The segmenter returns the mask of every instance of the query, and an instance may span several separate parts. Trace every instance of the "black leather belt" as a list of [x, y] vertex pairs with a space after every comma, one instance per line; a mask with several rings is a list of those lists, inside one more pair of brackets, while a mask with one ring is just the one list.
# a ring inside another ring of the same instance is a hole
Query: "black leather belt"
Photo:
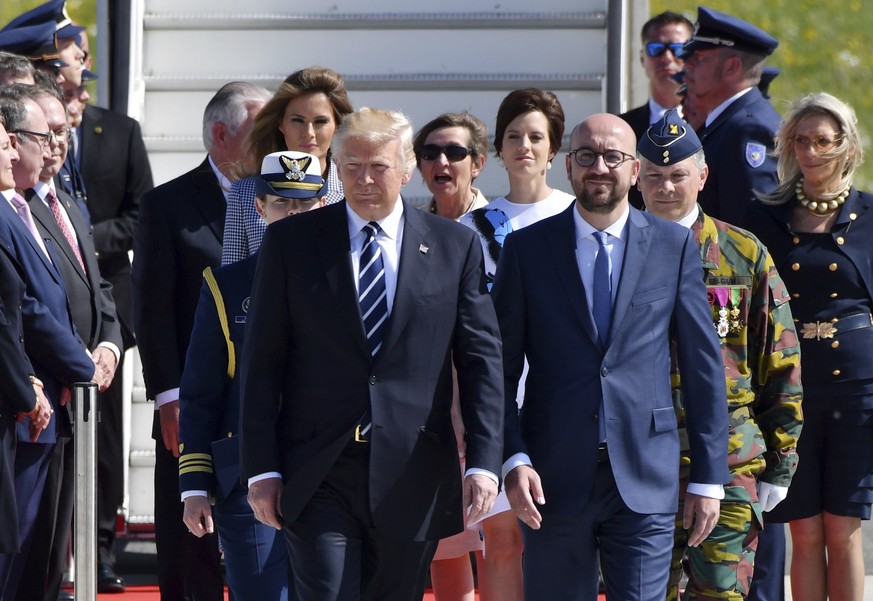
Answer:
[[608, 448], [605, 442], [597, 447], [597, 463], [608, 463], [609, 461]]

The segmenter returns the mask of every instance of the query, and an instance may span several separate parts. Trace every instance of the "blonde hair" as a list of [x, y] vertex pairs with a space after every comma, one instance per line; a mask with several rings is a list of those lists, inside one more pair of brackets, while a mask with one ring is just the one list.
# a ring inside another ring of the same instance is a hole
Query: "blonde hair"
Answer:
[[837, 172], [839, 178], [831, 188], [832, 192], [823, 200], [831, 200], [851, 185], [856, 171], [863, 161], [863, 147], [859, 133], [857, 117], [853, 109], [847, 104], [827, 93], [813, 93], [795, 101], [789, 108], [775, 137], [776, 146], [773, 155], [778, 158], [777, 172], [780, 184], [775, 193], [768, 195], [759, 193], [759, 199], [768, 204], [783, 204], [793, 198], [797, 182], [803, 177], [794, 149], [794, 140], [799, 124], [808, 117], [821, 115], [830, 117], [836, 121], [838, 129], [838, 136], [833, 148], [819, 154], [822, 158], [832, 161], [837, 161], [839, 168]]
[[379, 145], [387, 143], [393, 140], [399, 140], [398, 162], [404, 169], [404, 173], [410, 173], [415, 165], [415, 155], [413, 149], [413, 129], [410, 121], [404, 114], [397, 111], [382, 110], [364, 107], [357, 111], [348, 115], [334, 136], [332, 143], [332, 152], [338, 163], [342, 161], [344, 145], [347, 140], [364, 140], [373, 145]]

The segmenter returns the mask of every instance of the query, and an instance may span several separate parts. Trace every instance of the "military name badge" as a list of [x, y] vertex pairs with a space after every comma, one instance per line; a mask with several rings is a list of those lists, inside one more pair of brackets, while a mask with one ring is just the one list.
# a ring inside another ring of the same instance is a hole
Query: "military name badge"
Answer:
[[766, 157], [766, 147], [760, 143], [748, 142], [745, 149], [745, 157], [749, 165], [753, 168], [759, 167], [763, 164]]
[[724, 338], [730, 333], [738, 333], [745, 325], [740, 318], [741, 312], [739, 307], [742, 301], [742, 288], [736, 287], [711, 287], [706, 290], [709, 303], [717, 313], [718, 318], [713, 323], [720, 338]]

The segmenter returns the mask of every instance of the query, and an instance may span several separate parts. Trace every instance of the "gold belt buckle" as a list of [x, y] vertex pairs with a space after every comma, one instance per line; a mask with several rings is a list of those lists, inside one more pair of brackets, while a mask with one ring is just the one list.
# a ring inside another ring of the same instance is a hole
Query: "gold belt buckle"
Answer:
[[838, 331], [834, 323], [829, 321], [823, 322], [816, 321], [814, 322], [804, 323], [801, 332], [804, 339], [811, 339], [820, 340], [833, 338]]
[[361, 431], [361, 423], [356, 426], [354, 438], [355, 442], [360, 443], [367, 443], [368, 441], [364, 436]]

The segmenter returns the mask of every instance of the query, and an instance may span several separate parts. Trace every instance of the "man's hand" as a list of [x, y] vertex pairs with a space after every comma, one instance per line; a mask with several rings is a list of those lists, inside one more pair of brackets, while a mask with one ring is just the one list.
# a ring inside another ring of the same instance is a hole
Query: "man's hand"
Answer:
[[252, 484], [249, 488], [247, 498], [257, 520], [278, 530], [282, 529], [281, 497], [283, 490], [283, 484], [280, 478], [267, 478]]
[[180, 411], [178, 398], [176, 400], [165, 403], [159, 409], [162, 438], [166, 449], [172, 453], [174, 457], [179, 458], [179, 417]]
[[189, 532], [200, 538], [206, 534], [214, 532], [214, 527], [211, 507], [207, 498], [202, 496], [189, 496], [184, 501], [183, 521], [188, 528]]
[[536, 505], [545, 505], [545, 499], [542, 489], [540, 477], [531, 466], [521, 465], [510, 471], [506, 476], [504, 486], [511, 506], [516, 516], [534, 530], [540, 529], [542, 517], [538, 510]]
[[95, 383], [98, 384], [100, 392], [105, 392], [112, 383], [116, 371], [117, 365], [115, 354], [109, 349], [105, 347], [97, 347], [92, 351], [91, 355], [97, 367], [95, 374]]
[[720, 500], [687, 492], [684, 507], [683, 528], [687, 530], [693, 526], [693, 531], [689, 534], [688, 545], [695, 548], [706, 539], [712, 531], [718, 521], [720, 510]]
[[28, 427], [31, 442], [36, 442], [42, 432], [49, 424], [53, 411], [50, 403], [45, 395], [42, 387], [35, 384], [33, 386], [35, 392], [36, 404], [33, 410], [28, 413], [19, 413], [18, 418], [18, 422], [22, 421], [26, 417], [31, 418]]
[[472, 474], [464, 478], [463, 489], [463, 508], [469, 508], [467, 521], [473, 523], [483, 518], [492, 508], [498, 492], [498, 485], [490, 478], [482, 474]]

